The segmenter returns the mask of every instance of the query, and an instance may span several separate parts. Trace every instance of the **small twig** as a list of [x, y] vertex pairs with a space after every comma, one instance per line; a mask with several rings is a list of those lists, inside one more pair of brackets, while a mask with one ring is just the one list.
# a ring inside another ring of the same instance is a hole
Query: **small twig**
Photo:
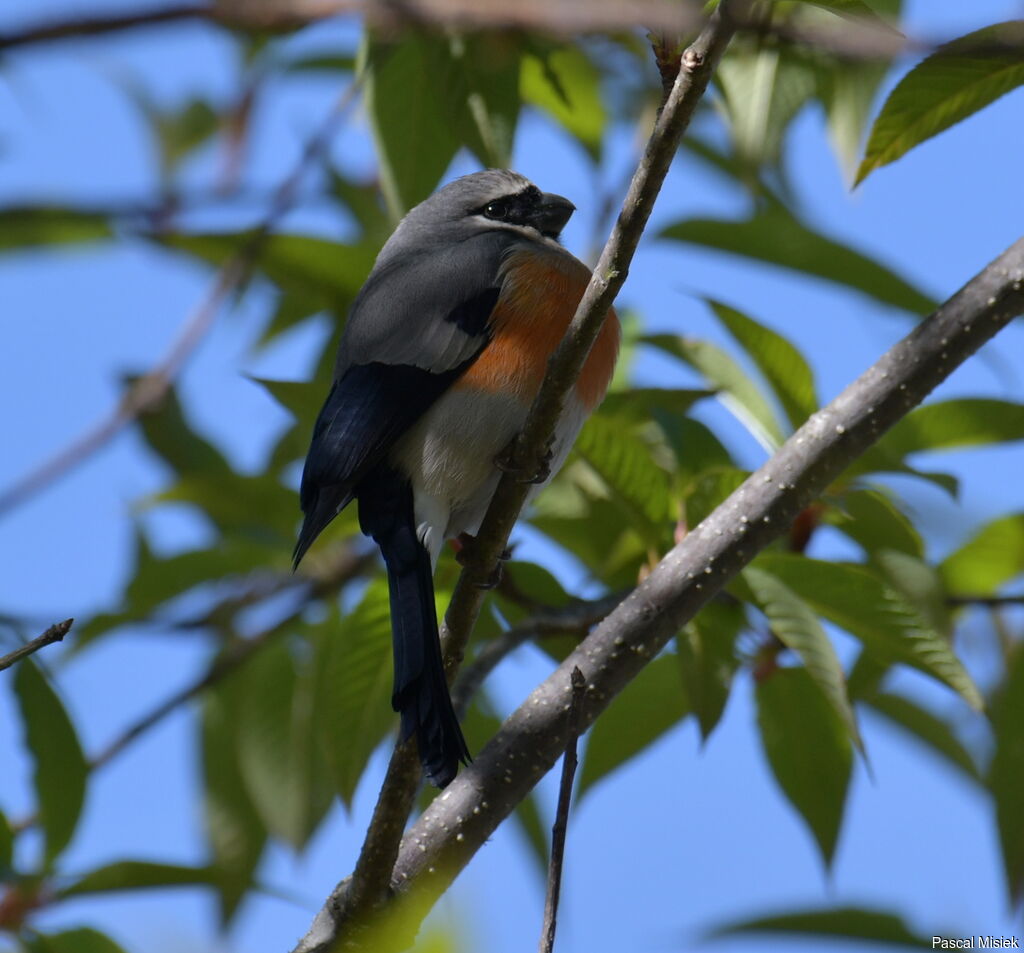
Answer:
[[51, 644], [61, 641], [72, 627], [74, 619], [70, 618], [51, 626], [39, 636], [6, 655], [0, 657], [0, 671], [8, 668], [39, 650]]
[[946, 598], [947, 605], [954, 607], [971, 606], [996, 607], [1024, 605], [1024, 594], [1009, 594], [1007, 595], [951, 595]]
[[109, 416], [80, 438], [0, 494], [0, 515], [20, 505], [86, 460], [106, 444], [126, 426], [143, 414], [157, 407], [167, 394], [182, 367], [209, 330], [227, 298], [243, 283], [266, 238], [285, 213], [292, 207], [301, 180], [310, 164], [323, 152], [358, 91], [358, 84], [353, 82], [337, 100], [316, 134], [310, 139], [294, 169], [274, 192], [271, 206], [264, 220], [243, 245], [220, 269], [209, 292], [185, 323], [183, 329], [167, 354], [153, 369], [135, 381]]
[[581, 712], [586, 686], [586, 680], [579, 667], [574, 667], [570, 675], [571, 696], [567, 718], [567, 737], [555, 820], [552, 829], [552, 849], [549, 864], [544, 916], [538, 953], [552, 953], [554, 945], [567, 829], [573, 783], [578, 763], [577, 744], [580, 733]]

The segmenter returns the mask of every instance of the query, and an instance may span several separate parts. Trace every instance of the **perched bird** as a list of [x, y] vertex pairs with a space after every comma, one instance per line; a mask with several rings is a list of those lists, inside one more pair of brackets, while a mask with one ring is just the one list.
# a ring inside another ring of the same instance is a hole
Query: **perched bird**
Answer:
[[[477, 531], [500, 478], [499, 458], [518, 433], [546, 372], [547, 360], [560, 342], [592, 274], [557, 241], [575, 206], [562, 196], [542, 192], [525, 177], [509, 170], [488, 170], [457, 179], [408, 212], [384, 246], [352, 307], [340, 344], [333, 385], [317, 420], [301, 483], [300, 498], [304, 519], [294, 554], [296, 566], [319, 533], [353, 499], [357, 500], [360, 528], [380, 546], [388, 574], [394, 658], [393, 708], [401, 714], [401, 739], [416, 736], [425, 777], [441, 788], [470, 757], [449, 696], [439, 641], [432, 576], [444, 540]], [[552, 445], [550, 474], [562, 464], [587, 414], [602, 400], [612, 375], [621, 333], [616, 316], [610, 313], [572, 393]]]

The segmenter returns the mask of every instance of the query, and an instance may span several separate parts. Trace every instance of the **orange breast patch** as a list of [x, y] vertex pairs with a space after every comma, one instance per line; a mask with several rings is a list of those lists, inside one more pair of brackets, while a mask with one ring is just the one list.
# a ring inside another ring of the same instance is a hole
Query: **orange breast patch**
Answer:
[[[532, 402], [547, 372], [547, 361], [562, 339], [590, 279], [590, 271], [569, 253], [540, 253], [517, 251], [508, 256], [504, 268], [505, 278], [500, 298], [491, 316], [492, 341], [453, 386], [509, 394], [526, 403]], [[605, 321], [576, 384], [576, 394], [588, 412], [603, 399], [611, 379], [619, 346], [620, 330], [617, 317], [613, 309]]]

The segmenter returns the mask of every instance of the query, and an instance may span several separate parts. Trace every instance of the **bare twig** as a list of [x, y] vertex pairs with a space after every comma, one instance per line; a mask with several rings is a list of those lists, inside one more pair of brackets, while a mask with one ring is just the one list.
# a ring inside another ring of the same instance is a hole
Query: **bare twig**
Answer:
[[947, 597], [946, 601], [947, 605], [954, 607], [979, 606], [996, 608], [1010, 606], [1024, 606], [1024, 594], [1008, 594], [1006, 595], [952, 595]]
[[[516, 444], [513, 461], [522, 472], [536, 472], [570, 392], [625, 276], [671, 161], [716, 65], [735, 30], [729, 10], [746, 9], [745, 0], [725, 0], [695, 42], [685, 51], [677, 79], [655, 124], [616, 223], [567, 333], [548, 365], [548, 373]], [[484, 599], [479, 584], [491, 576], [527, 496], [528, 487], [506, 472], [491, 503], [473, 548], [474, 560], [460, 574], [442, 628], [448, 678], [452, 681]], [[404, 828], [408, 812], [399, 817], [377, 810], [366, 839], [376, 844], [372, 856], [364, 851], [354, 874], [337, 888], [294, 953], [326, 950], [348, 926], [358, 930], [361, 919], [384, 901], [394, 880], [389, 864], [400, 848], [393, 840]], [[404, 791], [394, 791], [386, 778], [377, 807], [386, 802], [400, 810], [413, 803], [418, 774], [400, 769], [401, 752], [395, 751], [388, 777], [407, 786]], [[373, 828], [380, 823], [383, 833], [379, 838]]]
[[150, 371], [135, 381], [110, 415], [78, 440], [0, 494], [0, 516], [21, 504], [72, 470], [105, 445], [126, 426], [143, 414], [157, 407], [167, 394], [182, 367], [209, 330], [225, 301], [243, 283], [267, 236], [293, 204], [302, 178], [311, 164], [324, 152], [340, 121], [355, 98], [359, 86], [353, 82], [340, 96], [317, 132], [306, 145], [296, 166], [273, 193], [271, 206], [263, 222], [236, 253], [220, 269], [208, 293], [189, 318], [166, 356]]
[[[850, 464], [991, 337], [1024, 310], [1024, 238], [1002, 254], [823, 409], [815, 413], [773, 457], [667, 555], [652, 572], [509, 717], [495, 737], [426, 810], [404, 836], [392, 878], [401, 898], [415, 894], [418, 910], [427, 908], [560, 756], [567, 684], [573, 667], [582, 669], [589, 685], [581, 711], [581, 729], [587, 728], [607, 705], [711, 598], [771, 541]], [[321, 953], [330, 950], [349, 924], [337, 915], [344, 910], [344, 883], [333, 893], [295, 953]]]
[[578, 762], [577, 753], [577, 743], [580, 733], [580, 712], [586, 687], [586, 680], [579, 667], [574, 667], [571, 673], [571, 696], [567, 717], [567, 737], [555, 819], [552, 830], [552, 849], [549, 864], [544, 916], [538, 953], [552, 953], [554, 945], [566, 838], [573, 783]]
[[0, 658], [0, 671], [4, 670], [49, 645], [62, 640], [72, 627], [74, 619], [69, 618], [48, 628], [39, 636]]

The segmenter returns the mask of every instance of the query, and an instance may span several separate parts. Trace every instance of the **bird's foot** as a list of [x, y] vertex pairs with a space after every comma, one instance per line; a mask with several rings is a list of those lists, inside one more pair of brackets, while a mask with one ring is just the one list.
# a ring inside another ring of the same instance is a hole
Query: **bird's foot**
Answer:
[[[477, 556], [479, 544], [477, 538], [467, 533], [461, 533], [453, 542], [456, 551], [455, 556], [457, 562], [464, 567], [472, 565], [479, 561]], [[499, 585], [503, 577], [503, 569], [502, 562], [509, 560], [512, 554], [510, 549], [506, 548], [498, 556], [499, 561], [490, 574], [484, 579], [475, 583], [476, 587], [485, 590], [493, 589]]]
[[547, 448], [542, 456], [536, 469], [533, 473], [527, 473], [516, 462], [514, 458], [517, 438], [514, 438], [505, 449], [494, 458], [494, 464], [501, 471], [513, 474], [518, 482], [524, 484], [544, 484], [550, 477], [553, 458], [553, 439], [549, 441]]

